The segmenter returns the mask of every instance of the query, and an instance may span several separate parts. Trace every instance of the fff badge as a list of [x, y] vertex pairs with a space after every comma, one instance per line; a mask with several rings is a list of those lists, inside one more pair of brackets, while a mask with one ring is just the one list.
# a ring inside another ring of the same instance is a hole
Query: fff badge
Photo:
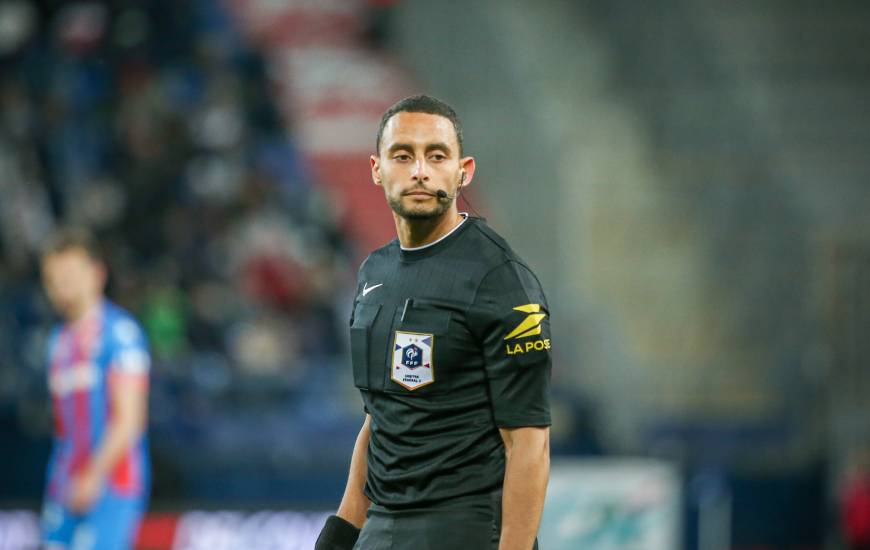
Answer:
[[432, 353], [434, 342], [434, 335], [430, 334], [396, 331], [393, 349], [393, 358], [391, 372], [391, 379], [408, 390], [413, 390], [434, 382], [434, 371], [432, 363]]

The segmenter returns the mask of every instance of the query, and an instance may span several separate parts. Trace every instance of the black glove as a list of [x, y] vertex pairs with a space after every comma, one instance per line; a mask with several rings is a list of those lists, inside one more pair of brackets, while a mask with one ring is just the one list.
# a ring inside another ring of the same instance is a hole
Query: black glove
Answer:
[[351, 550], [359, 537], [360, 529], [356, 528], [353, 524], [335, 515], [331, 515], [327, 519], [323, 528], [320, 533], [315, 545], [315, 550]]

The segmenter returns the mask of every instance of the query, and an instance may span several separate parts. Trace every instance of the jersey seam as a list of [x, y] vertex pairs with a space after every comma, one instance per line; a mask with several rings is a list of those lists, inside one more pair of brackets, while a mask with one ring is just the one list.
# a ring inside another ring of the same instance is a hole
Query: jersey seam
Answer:
[[[508, 256], [504, 261], [493, 268], [498, 267], [508, 262], [514, 262], [523, 267], [530, 273], [537, 283], [540, 289], [544, 299], [546, 301], [546, 295], [543, 289], [543, 286], [537, 275], [534, 272], [522, 259], [516, 257], [516, 255], [512, 249], [501, 244], [484, 230], [480, 225], [475, 224], [473, 227], [484, 237]], [[489, 270], [484, 276], [481, 282], [486, 278], [492, 270]], [[476, 298], [477, 288], [473, 297], [475, 300]]]
[[499, 242], [490, 235], [479, 225], [474, 226], [478, 231], [478, 232], [486, 238], [506, 254], [513, 255], [513, 251], [508, 247]]

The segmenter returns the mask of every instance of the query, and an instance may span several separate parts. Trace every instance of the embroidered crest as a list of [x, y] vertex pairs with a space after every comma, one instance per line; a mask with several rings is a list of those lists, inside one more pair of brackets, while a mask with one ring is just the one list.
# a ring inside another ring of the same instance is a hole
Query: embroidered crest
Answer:
[[408, 390], [413, 390], [434, 382], [434, 368], [432, 364], [432, 355], [434, 343], [434, 335], [430, 334], [396, 331], [393, 348], [393, 357], [391, 371], [391, 379]]

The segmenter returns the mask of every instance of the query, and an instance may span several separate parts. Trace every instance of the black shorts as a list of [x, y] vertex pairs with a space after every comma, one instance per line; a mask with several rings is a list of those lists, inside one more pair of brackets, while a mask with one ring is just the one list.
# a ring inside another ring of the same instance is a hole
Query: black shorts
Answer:
[[[395, 511], [373, 504], [368, 511], [367, 520], [353, 550], [497, 550], [501, 531], [501, 490], [489, 496], [477, 506], [407, 510]], [[532, 550], [538, 550], [537, 540]]]

